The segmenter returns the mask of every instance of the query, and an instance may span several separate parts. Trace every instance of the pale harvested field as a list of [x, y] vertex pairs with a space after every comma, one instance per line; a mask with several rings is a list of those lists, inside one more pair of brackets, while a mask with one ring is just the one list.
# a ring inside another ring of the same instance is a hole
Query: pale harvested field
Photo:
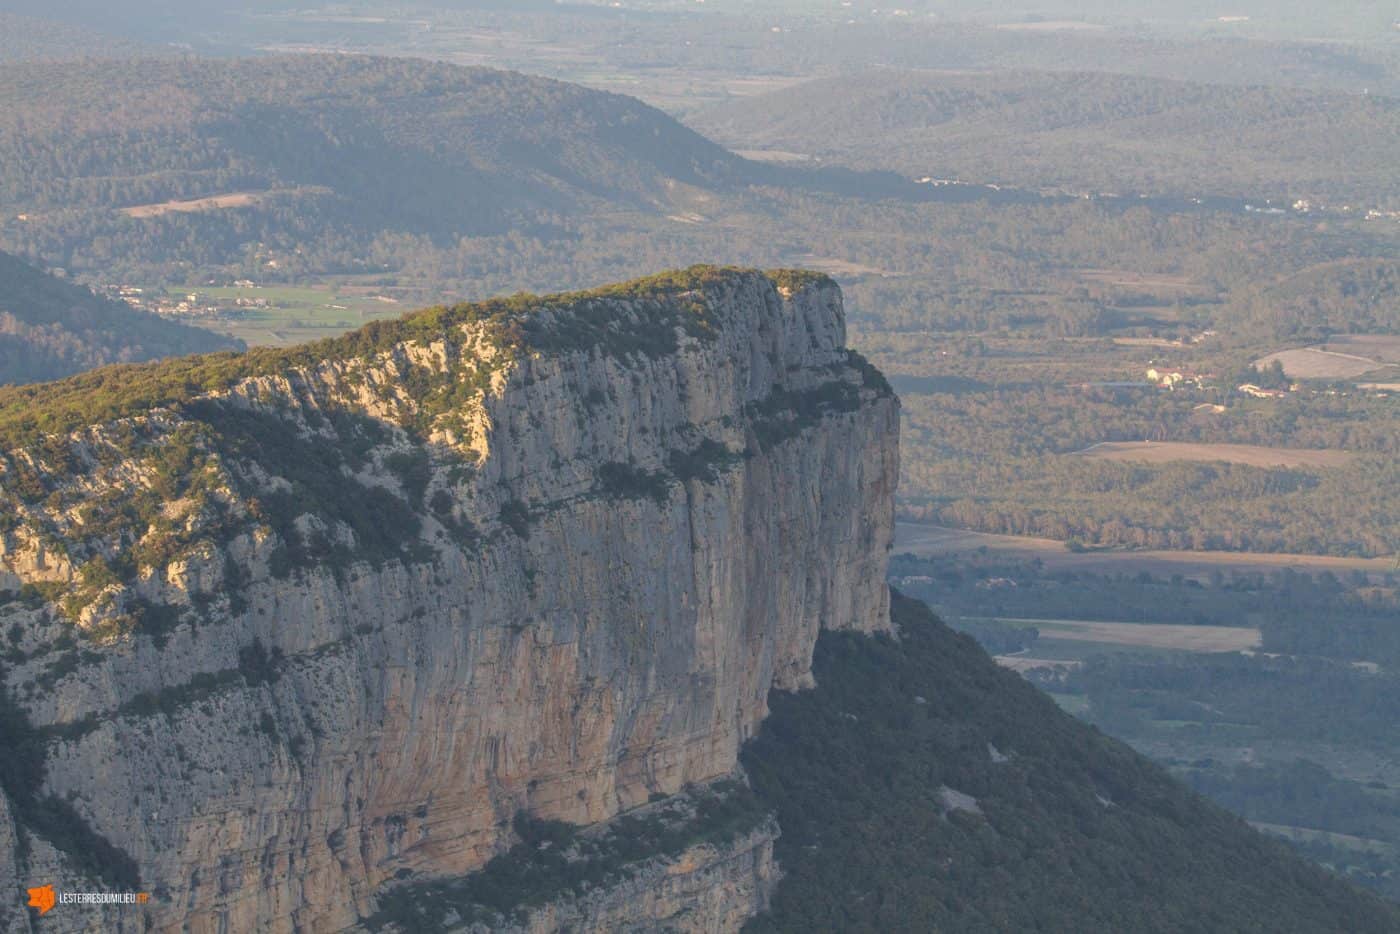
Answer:
[[[1321, 346], [1280, 351], [1266, 356], [1254, 362], [1257, 367], [1267, 367], [1277, 360], [1282, 364], [1285, 373], [1289, 378], [1306, 379], [1352, 379], [1385, 366], [1383, 360], [1353, 352], [1325, 349]], [[1355, 350], [1354, 345], [1343, 345]]]
[[1084, 280], [1101, 284], [1120, 287], [1178, 292], [1196, 289], [1199, 285], [1192, 279], [1185, 276], [1145, 273], [1128, 270], [1090, 268], [1077, 270], [1079, 277]]
[[183, 201], [172, 201], [156, 204], [133, 206], [121, 209], [123, 213], [131, 217], [138, 218], [154, 217], [170, 213], [188, 213], [209, 210], [245, 207], [252, 205], [265, 193], [253, 192], [241, 192]]
[[[751, 76], [731, 77], [724, 81], [724, 86], [728, 93], [737, 96], [754, 96], [781, 90], [810, 80], [814, 75], [774, 75], [772, 76]], [[691, 80], [692, 74], [682, 69], [677, 69], [677, 79], [684, 81]]]
[[1378, 577], [1395, 569], [1395, 558], [1366, 558], [1214, 551], [1110, 550], [1075, 553], [1067, 550], [1063, 542], [1050, 539], [992, 534], [949, 528], [926, 523], [901, 521], [896, 524], [895, 552], [922, 555], [972, 554], [982, 548], [1001, 558], [1023, 560], [1039, 559], [1048, 570], [1068, 570], [1107, 574], [1148, 572], [1160, 575], [1180, 574], [1200, 579], [1208, 577], [1212, 571], [1251, 573], [1266, 573], [1287, 568], [1312, 572], [1327, 570], [1337, 573], [1360, 569]]
[[1400, 363], [1400, 335], [1341, 335], [1333, 338], [1321, 347], [1326, 350], [1344, 352], [1375, 359], [1384, 363]]
[[1181, 340], [1170, 340], [1163, 338], [1141, 337], [1113, 337], [1112, 342], [1117, 345], [1124, 346], [1153, 347], [1168, 349], [1178, 349], [1185, 346]]
[[759, 149], [757, 150], [734, 150], [735, 154], [743, 158], [755, 161], [780, 164], [789, 163], [799, 163], [809, 161], [813, 158], [809, 155], [781, 150], [767, 149]]
[[1107, 29], [1105, 25], [1072, 20], [1046, 21], [1000, 24], [994, 27], [999, 30], [1029, 32], [1049, 32], [1066, 31], [1095, 32]]
[[995, 662], [1002, 667], [1019, 672], [1029, 671], [1038, 668], [1050, 668], [1060, 670], [1068, 670], [1081, 667], [1082, 662], [1077, 660], [1048, 659], [1014, 655], [993, 656]]
[[802, 267], [812, 269], [833, 276], [845, 276], [850, 277], [865, 276], [898, 277], [900, 274], [887, 270], [833, 257], [818, 257], [809, 255], [801, 258], [800, 263]]
[[1046, 553], [1067, 553], [1063, 542], [1054, 539], [993, 534], [941, 526], [929, 523], [899, 520], [896, 524], [895, 551], [912, 553], [918, 555], [940, 555], [954, 553], [969, 553], [985, 547], [990, 552], [1024, 554], [1044, 557]]
[[1138, 442], [1102, 442], [1074, 454], [1093, 459], [1149, 463], [1164, 463], [1172, 461], [1221, 461], [1264, 468], [1283, 467], [1322, 468], [1344, 466], [1354, 458], [1350, 452], [1333, 450], [1278, 448], [1237, 444], [1215, 444], [1142, 441]]
[[1161, 624], [1023, 619], [1004, 619], [1009, 623], [1033, 626], [1039, 630], [1042, 638], [1123, 645], [1204, 653], [1241, 651], [1258, 648], [1263, 642], [1258, 628]]

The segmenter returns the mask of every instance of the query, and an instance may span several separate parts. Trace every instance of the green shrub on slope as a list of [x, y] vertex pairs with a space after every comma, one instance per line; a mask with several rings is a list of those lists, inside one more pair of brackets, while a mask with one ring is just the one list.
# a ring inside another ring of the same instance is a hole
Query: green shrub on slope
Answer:
[[1400, 931], [1400, 911], [1313, 866], [1182, 787], [1142, 757], [1060, 711], [1048, 697], [991, 661], [972, 639], [949, 630], [921, 604], [896, 595], [892, 609], [901, 639], [823, 632], [813, 660], [818, 689], [798, 694], [773, 693], [771, 716], [742, 757], [759, 797], [776, 809], [782, 831], [777, 855], [785, 873], [770, 913], [751, 923], [754, 931], [1348, 931]]

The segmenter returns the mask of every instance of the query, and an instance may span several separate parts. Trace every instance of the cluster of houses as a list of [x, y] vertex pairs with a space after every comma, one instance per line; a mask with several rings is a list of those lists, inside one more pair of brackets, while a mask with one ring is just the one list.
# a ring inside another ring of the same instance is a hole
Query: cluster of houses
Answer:
[[[1186, 389], [1209, 389], [1218, 378], [1215, 374], [1200, 373], [1187, 369], [1177, 369], [1153, 366], [1148, 368], [1146, 372], [1147, 379], [1154, 385], [1167, 390]], [[1268, 399], [1287, 397], [1290, 390], [1265, 388], [1252, 383], [1244, 383], [1236, 386], [1236, 391], [1255, 398]]]
[[1256, 398], [1281, 398], [1287, 396], [1290, 390], [1278, 389], [1269, 389], [1263, 388], [1251, 383], [1243, 383], [1236, 387], [1237, 391]]
[[1154, 366], [1147, 369], [1146, 374], [1148, 380], [1159, 387], [1165, 389], [1192, 388], [1201, 389], [1208, 388], [1209, 382], [1217, 378], [1212, 374], [1205, 374], [1183, 369], [1172, 369]]
[[[168, 317], [210, 317], [227, 314], [238, 309], [270, 307], [268, 299], [240, 297], [229, 299], [217, 299], [194, 292], [171, 296], [159, 291], [149, 294], [142, 288], [129, 285], [107, 286], [107, 294], [113, 294], [136, 309]], [[255, 284], [247, 280], [240, 280], [235, 285], [251, 287]]]

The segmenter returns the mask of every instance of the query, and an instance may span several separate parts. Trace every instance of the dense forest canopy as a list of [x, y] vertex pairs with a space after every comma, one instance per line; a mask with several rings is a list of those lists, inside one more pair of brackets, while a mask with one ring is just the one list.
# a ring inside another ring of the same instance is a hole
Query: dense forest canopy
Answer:
[[998, 72], [978, 73], [882, 70], [824, 79], [733, 102], [693, 116], [689, 122], [712, 137], [740, 149], [778, 149], [863, 168], [884, 168], [907, 174], [1036, 187], [1059, 186], [1090, 191], [1136, 194], [1342, 200], [1369, 207], [1398, 200], [1394, 166], [1400, 163], [1400, 100], [1373, 95], [1310, 92], [1266, 87], [1236, 87], [1097, 73]]
[[607, 209], [663, 213], [684, 209], [695, 190], [724, 189], [747, 179], [756, 168], [636, 100], [523, 75], [414, 61], [333, 56], [299, 56], [227, 61], [193, 59], [14, 65], [0, 68], [0, 198], [14, 212], [0, 222], [0, 239], [51, 262], [97, 266], [109, 255], [126, 265], [141, 257], [174, 266], [230, 263], [258, 250], [345, 252], [345, 265], [362, 271], [376, 237], [421, 236], [442, 244], [463, 235], [548, 232], [568, 217]]
[[0, 252], [0, 385], [52, 380], [109, 363], [131, 363], [159, 357], [237, 348], [237, 343], [209, 332], [136, 311], [125, 304], [97, 296], [89, 290], [47, 274], [6, 253]]
[[967, 637], [953, 633], [922, 604], [895, 594], [892, 613], [900, 640], [824, 631], [814, 656], [815, 691], [772, 694], [772, 715], [742, 757], [759, 799], [775, 807], [783, 833], [776, 852], [785, 872], [771, 911], [750, 924], [753, 931], [1011, 931], [1389, 931], [1400, 922], [1394, 907], [1356, 892], [1183, 788], [1137, 754], [1057, 709], [1052, 701], [1010, 672], [999, 668]]

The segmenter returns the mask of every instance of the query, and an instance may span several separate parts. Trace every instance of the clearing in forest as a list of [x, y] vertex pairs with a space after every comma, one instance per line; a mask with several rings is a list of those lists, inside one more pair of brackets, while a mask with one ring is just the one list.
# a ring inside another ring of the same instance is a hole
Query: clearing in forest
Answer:
[[257, 202], [266, 192], [239, 192], [196, 199], [132, 206], [121, 209], [124, 214], [134, 218], [146, 218], [159, 216], [170, 213], [189, 213], [208, 210], [247, 207]]

